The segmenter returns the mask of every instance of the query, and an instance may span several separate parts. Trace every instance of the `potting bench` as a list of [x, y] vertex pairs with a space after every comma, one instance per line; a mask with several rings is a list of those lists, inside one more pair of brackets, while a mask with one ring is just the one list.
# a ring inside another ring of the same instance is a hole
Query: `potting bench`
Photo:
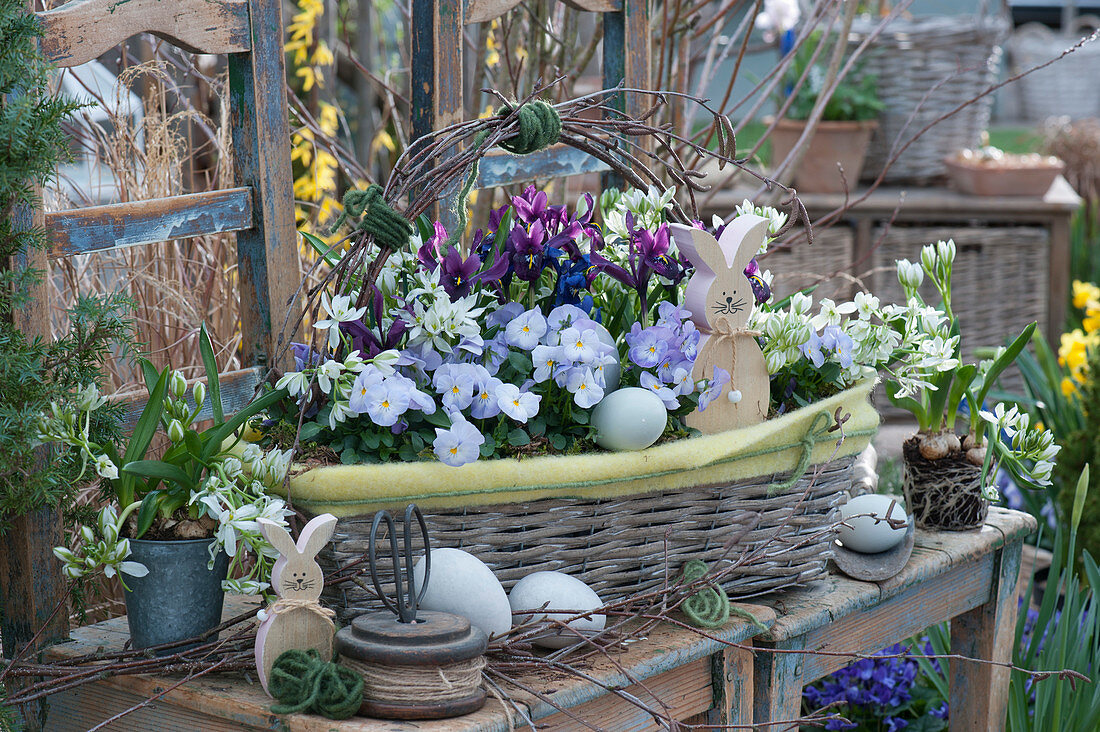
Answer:
[[[1010, 660], [1016, 611], [1016, 584], [1023, 538], [1036, 527], [1030, 515], [994, 508], [981, 531], [951, 533], [918, 531], [913, 557], [900, 575], [881, 583], [856, 582], [834, 574], [808, 587], [740, 605], [768, 629], [740, 619], [705, 636], [666, 624], [610, 660], [601, 659], [584, 668], [592, 678], [635, 694], [652, 706], [659, 697], [677, 719], [714, 724], [758, 724], [798, 718], [802, 686], [851, 662], [850, 656], [821, 654], [870, 653], [916, 634], [936, 623], [952, 619], [952, 652], [1000, 662]], [[491, 699], [482, 712], [440, 722], [399, 723], [358, 718], [339, 723], [304, 715], [275, 718], [258, 683], [238, 674], [190, 680], [107, 729], [116, 730], [156, 729], [165, 732], [278, 729], [308, 732], [337, 729], [348, 732], [486, 732], [509, 729], [501, 703]], [[579, 717], [608, 730], [655, 730], [652, 718], [625, 699], [590, 681], [543, 672], [522, 677], [523, 684], [545, 696], [510, 689], [540, 729], [583, 730]], [[52, 697], [47, 730], [83, 730], [175, 685], [180, 678], [128, 676], [102, 680]], [[1005, 668], [956, 661], [950, 665], [951, 730], [999, 730], [1003, 724], [1009, 674]], [[119, 648], [128, 637], [124, 617], [76, 630], [73, 642], [53, 647], [51, 653], [70, 657], [103, 648]], [[756, 652], [725, 645], [722, 641], [755, 644]], [[240, 613], [240, 602], [228, 610]]]

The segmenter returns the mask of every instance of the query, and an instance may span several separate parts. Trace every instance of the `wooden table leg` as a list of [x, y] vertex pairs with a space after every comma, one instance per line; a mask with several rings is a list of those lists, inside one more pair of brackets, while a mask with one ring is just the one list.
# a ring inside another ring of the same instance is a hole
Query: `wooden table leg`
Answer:
[[753, 723], [754, 657], [752, 650], [732, 647], [726, 647], [723, 651], [712, 656], [712, 682], [714, 694], [714, 707], [706, 715], [706, 723], [712, 725], [749, 725]]
[[[760, 643], [755, 653], [754, 676], [754, 723], [758, 725], [798, 719], [801, 715], [801, 704], [803, 684], [803, 655], [799, 653], [776, 653], [771, 650], [794, 651], [803, 649], [803, 639], [799, 637], [774, 644]], [[766, 727], [771, 732], [778, 732], [789, 729], [796, 730], [798, 724], [792, 723], [788, 728], [780, 725]]]
[[[1001, 549], [989, 601], [978, 607], [951, 620], [951, 649], [954, 654], [1000, 662], [1011, 662], [1014, 642], [1017, 611], [1017, 583], [1021, 556], [1022, 542], [1014, 542]], [[1010, 670], [1004, 667], [951, 660], [949, 672], [950, 731], [995, 732], [1004, 729]]]

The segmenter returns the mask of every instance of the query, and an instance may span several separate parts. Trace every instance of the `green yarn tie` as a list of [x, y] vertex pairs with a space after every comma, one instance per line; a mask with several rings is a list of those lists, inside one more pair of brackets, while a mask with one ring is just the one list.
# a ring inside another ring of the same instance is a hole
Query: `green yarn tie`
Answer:
[[822, 411], [817, 414], [806, 433], [799, 443], [802, 447], [802, 453], [796, 466], [787, 480], [769, 485], [767, 491], [769, 497], [792, 488], [803, 476], [810, 465], [816, 442], [828, 432], [831, 415], [827, 412]]
[[371, 235], [380, 247], [398, 251], [406, 246], [413, 232], [413, 225], [386, 203], [383, 196], [383, 188], [377, 184], [372, 184], [365, 189], [354, 189], [346, 192], [343, 199], [343, 211], [334, 224], [332, 231], [336, 230], [349, 219], [360, 219], [354, 227]]
[[[681, 608], [691, 624], [701, 628], [720, 628], [730, 619], [730, 602], [724, 590], [717, 583], [707, 583], [704, 587], [685, 599]], [[687, 561], [683, 567], [682, 584], [689, 585], [709, 575], [707, 565], [702, 560], [694, 559]]]
[[[518, 108], [510, 104], [503, 104], [496, 115], [504, 119], [515, 110], [519, 125], [518, 133], [514, 136], [499, 142], [499, 146], [508, 152], [518, 155], [525, 155], [540, 151], [559, 141], [562, 129], [561, 117], [555, 108], [545, 101], [536, 99], [522, 104]], [[467, 202], [479, 173], [479, 162], [475, 160], [464, 184], [456, 196], [454, 207], [457, 218], [457, 225], [445, 244], [445, 250], [454, 245], [464, 233], [468, 224]], [[489, 135], [489, 130], [484, 130], [475, 137], [474, 146], [479, 147]]]
[[276, 660], [269, 677], [268, 690], [280, 703], [272, 706], [271, 710], [274, 714], [317, 713], [331, 719], [347, 719], [354, 715], [361, 706], [364, 686], [363, 677], [351, 670], [331, 662], [325, 662], [314, 648], [307, 651], [293, 649], [283, 652]]
[[[560, 138], [562, 127], [560, 115], [549, 103], [536, 99], [519, 106], [516, 114], [519, 124], [519, 130], [516, 136], [499, 142], [499, 146], [510, 153], [524, 155], [539, 151], [557, 142]], [[505, 103], [498, 112], [498, 116], [505, 117], [517, 108]]]

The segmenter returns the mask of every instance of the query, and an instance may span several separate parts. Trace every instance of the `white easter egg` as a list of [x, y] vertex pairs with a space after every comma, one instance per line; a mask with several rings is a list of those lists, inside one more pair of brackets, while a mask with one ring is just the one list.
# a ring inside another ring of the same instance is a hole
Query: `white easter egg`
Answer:
[[[839, 526], [838, 537], [845, 548], [862, 553], [878, 553], [889, 549], [900, 543], [906, 534], [908, 517], [904, 509], [892, 498], [884, 495], [868, 494], [854, 498], [841, 508], [841, 514], [846, 525]], [[899, 522], [898, 528], [893, 528], [886, 518]]]
[[621, 367], [618, 357], [618, 353], [615, 339], [605, 327], [598, 323], [593, 322], [597, 336], [600, 342], [609, 346], [614, 350], [612, 354], [616, 360], [612, 363], [605, 365], [603, 368], [605, 384], [604, 388], [606, 392], [611, 392], [617, 389], [620, 383]]
[[[543, 612], [523, 617], [517, 616], [516, 624], [551, 619], [564, 621], [577, 613], [602, 607], [603, 603], [597, 594], [582, 581], [564, 573], [555, 571], [539, 571], [526, 576], [516, 583], [509, 594], [509, 602], [513, 612], [541, 609], [573, 611], [564, 613]], [[549, 648], [563, 648], [577, 643], [580, 639], [570, 631], [559, 631], [533, 640], [534, 644]], [[583, 633], [596, 633], [605, 627], [605, 615], [593, 615], [568, 622], [569, 627]]]
[[[426, 590], [420, 604], [421, 609], [445, 612], [464, 617], [489, 636], [505, 634], [512, 626], [511, 610], [506, 592], [489, 567], [468, 552], [452, 548], [432, 549], [430, 573]], [[421, 558], [414, 566], [414, 578], [417, 588], [423, 587], [425, 559]]]
[[638, 387], [626, 387], [607, 394], [594, 408], [591, 415], [591, 423], [597, 432], [595, 439], [596, 443], [607, 450], [622, 451], [640, 450], [650, 446], [662, 435], [667, 422], [667, 411], [661, 399], [651, 390]]

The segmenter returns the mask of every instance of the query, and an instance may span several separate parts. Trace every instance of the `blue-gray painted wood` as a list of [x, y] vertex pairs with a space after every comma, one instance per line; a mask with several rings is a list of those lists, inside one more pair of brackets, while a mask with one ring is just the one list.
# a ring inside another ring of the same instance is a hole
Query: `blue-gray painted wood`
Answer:
[[246, 366], [283, 361], [283, 345], [292, 338], [292, 333], [279, 340], [300, 280], [298, 262], [289, 138], [289, 113], [287, 105], [281, 0], [252, 0], [250, 4], [251, 22], [251, 52], [229, 55], [231, 118], [237, 184], [252, 188], [253, 227], [238, 233], [237, 240], [242, 338], [242, 363]]
[[50, 256], [55, 258], [113, 248], [201, 236], [215, 233], [237, 231], [251, 227], [253, 222], [252, 192], [248, 187], [141, 201], [104, 205], [73, 210], [47, 213], [45, 217]]
[[[265, 374], [265, 368], [257, 366], [219, 375], [219, 382], [224, 414], [229, 415], [239, 412], [252, 400]], [[136, 424], [148, 401], [148, 393], [143, 390], [134, 394], [125, 394], [120, 397], [124, 407], [122, 419], [122, 428], [125, 433], [131, 431]], [[209, 398], [195, 420], [199, 422], [214, 419]], [[186, 399], [189, 410], [196, 407], [189, 387]]]
[[535, 179], [542, 180], [594, 172], [601, 172], [609, 169], [605, 163], [577, 149], [564, 145], [557, 145], [550, 148], [523, 156], [519, 156], [506, 153], [488, 155], [481, 161], [476, 186], [480, 188], [506, 186]]

